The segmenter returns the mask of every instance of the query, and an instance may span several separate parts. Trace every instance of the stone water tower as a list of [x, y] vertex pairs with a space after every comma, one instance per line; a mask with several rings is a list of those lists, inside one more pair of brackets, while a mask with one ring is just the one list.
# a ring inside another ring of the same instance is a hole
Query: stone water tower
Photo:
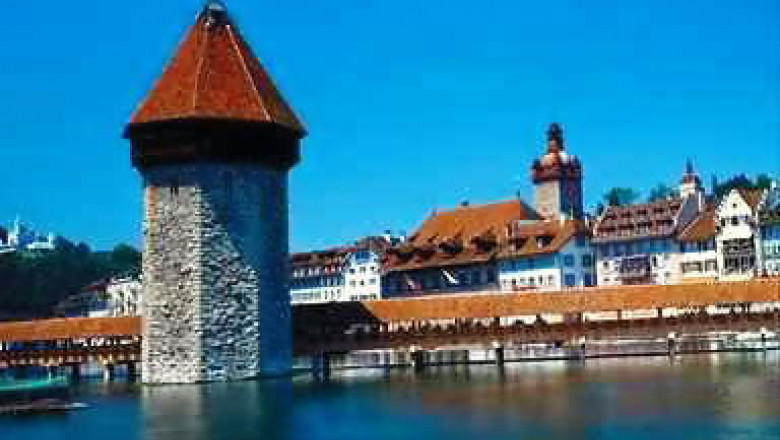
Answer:
[[291, 368], [290, 302], [288, 284], [288, 170], [299, 161], [299, 140], [306, 134], [303, 127], [237, 29], [221, 2], [209, 2], [195, 19], [163, 73], [124, 129], [124, 136], [132, 142], [132, 162], [142, 175], [144, 192], [143, 327], [142, 380], [147, 383], [182, 383], [242, 379], [262, 375], [286, 374]]

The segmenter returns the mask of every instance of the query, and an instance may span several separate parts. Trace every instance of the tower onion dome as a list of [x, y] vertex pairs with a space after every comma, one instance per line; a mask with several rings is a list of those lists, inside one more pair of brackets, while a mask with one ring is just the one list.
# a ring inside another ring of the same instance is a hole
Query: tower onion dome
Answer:
[[532, 169], [532, 178], [534, 183], [539, 183], [550, 180], [569, 179], [581, 179], [581, 165], [579, 159], [575, 156], [567, 153], [564, 147], [563, 132], [559, 124], [551, 123], [547, 131], [547, 150], [545, 154], [533, 162]]
[[696, 186], [701, 186], [701, 181], [699, 175], [695, 171], [691, 160], [689, 159], [686, 163], [686, 167], [681, 180], [681, 184], [688, 184], [692, 183], [698, 185]]
[[125, 129], [124, 137], [133, 141], [133, 162], [138, 167], [160, 164], [200, 161], [263, 162], [275, 167], [287, 169], [299, 160], [298, 142], [307, 132], [241, 34], [221, 2], [208, 1], [188, 30], [165, 69], [146, 97], [139, 105]]

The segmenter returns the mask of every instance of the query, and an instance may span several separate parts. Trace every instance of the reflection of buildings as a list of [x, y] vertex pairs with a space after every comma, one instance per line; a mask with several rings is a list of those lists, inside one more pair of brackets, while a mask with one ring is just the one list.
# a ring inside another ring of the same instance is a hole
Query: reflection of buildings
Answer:
[[42, 235], [38, 233], [28, 225], [23, 223], [17, 218], [11, 228], [5, 233], [0, 236], [0, 253], [4, 253], [18, 251], [42, 251], [53, 250], [55, 247], [55, 238], [53, 234]]

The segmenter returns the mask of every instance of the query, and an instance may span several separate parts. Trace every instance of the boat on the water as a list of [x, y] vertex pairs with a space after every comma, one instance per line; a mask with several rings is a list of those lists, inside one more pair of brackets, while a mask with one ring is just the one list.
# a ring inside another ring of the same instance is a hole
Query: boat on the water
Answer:
[[34, 415], [41, 414], [62, 413], [77, 409], [87, 408], [87, 405], [70, 401], [69, 382], [64, 376], [44, 379], [20, 380], [0, 382], [0, 416], [7, 415]]

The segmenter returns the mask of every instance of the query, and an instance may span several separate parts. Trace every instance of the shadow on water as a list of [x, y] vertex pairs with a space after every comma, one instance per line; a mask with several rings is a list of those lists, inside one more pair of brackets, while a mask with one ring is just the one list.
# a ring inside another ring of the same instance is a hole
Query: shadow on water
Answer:
[[144, 434], [143, 438], [164, 440], [255, 439], [261, 433], [263, 438], [287, 440], [294, 429], [291, 424], [292, 402], [292, 382], [288, 380], [266, 380], [202, 385], [143, 387], [141, 394]]

